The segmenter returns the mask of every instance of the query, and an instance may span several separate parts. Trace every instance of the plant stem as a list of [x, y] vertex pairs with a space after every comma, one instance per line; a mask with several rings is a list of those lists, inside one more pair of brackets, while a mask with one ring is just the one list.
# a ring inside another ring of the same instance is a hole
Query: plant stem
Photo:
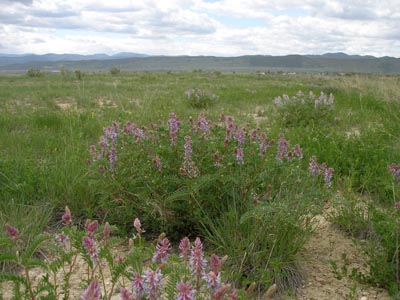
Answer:
[[24, 265], [25, 274], [27, 281], [28, 288], [31, 300], [35, 300], [36, 299], [33, 293], [31, 280], [29, 274], [29, 267], [25, 266]]

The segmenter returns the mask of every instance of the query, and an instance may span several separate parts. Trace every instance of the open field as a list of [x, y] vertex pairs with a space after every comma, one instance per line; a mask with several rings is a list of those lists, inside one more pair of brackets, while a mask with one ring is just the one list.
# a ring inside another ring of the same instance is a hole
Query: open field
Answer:
[[[87, 218], [115, 224], [114, 233], [123, 237], [132, 232], [135, 216], [140, 218], [150, 240], [163, 230], [176, 244], [185, 234], [193, 240], [198, 235], [205, 241], [207, 251], [230, 256], [224, 273], [236, 286], [245, 287], [256, 281], [256, 291], [261, 294], [274, 283], [281, 289], [298, 288], [302, 275], [297, 255], [313, 234], [314, 216], [325, 214], [324, 207], [329, 206], [328, 218], [347, 236], [355, 239], [369, 264], [354, 272], [341, 268], [345, 261], [332, 261], [332, 272], [338, 277], [351, 278], [362, 284], [384, 287], [397, 298], [399, 271], [399, 213], [395, 207], [400, 191], [397, 181], [388, 170], [388, 165], [400, 162], [400, 76], [340, 75], [229, 74], [217, 72], [146, 72], [110, 74], [81, 74], [80, 79], [74, 72], [60, 74], [45, 74], [41, 76], [11, 75], [0, 76], [0, 227], [8, 223], [18, 228], [27, 243], [44, 230], [52, 232], [61, 227], [60, 219], [66, 205], [71, 209], [75, 224], [82, 226]], [[101, 157], [90, 152], [92, 143], [100, 151], [99, 138], [107, 126], [119, 133], [118, 142], [109, 141], [109, 154]], [[285, 142], [302, 147], [302, 159], [288, 159], [286, 151], [279, 161], [280, 146]], [[318, 100], [322, 91], [328, 97], [332, 93], [335, 101], [330, 104], [302, 103], [299, 98], [310, 100], [308, 92], [313, 92]], [[180, 121], [176, 147], [170, 145], [171, 129], [168, 125], [173, 111]], [[135, 141], [123, 133], [129, 120], [148, 133], [143, 142], [136, 128], [129, 127], [137, 137]], [[320, 166], [321, 177], [309, 173], [309, 161], [315, 155], [319, 163], [326, 162], [327, 168]], [[267, 141], [274, 140], [264, 155], [259, 151], [264, 132]], [[230, 121], [221, 120], [221, 114], [233, 117], [231, 141], [226, 142]], [[187, 157], [188, 140], [183, 136], [190, 136], [194, 155]], [[274, 98], [289, 94], [289, 101], [279, 105]], [[152, 165], [159, 157], [163, 163], [163, 174]], [[334, 168], [332, 182], [327, 183], [325, 170]], [[111, 162], [111, 150], [115, 146], [119, 160]], [[197, 88], [198, 95], [189, 99], [185, 92]], [[200, 112], [211, 123], [202, 123]], [[240, 151], [244, 151], [244, 162], [240, 161]], [[193, 175], [193, 162], [199, 174]], [[293, 97], [301, 90], [305, 96]], [[220, 158], [222, 168], [215, 167]], [[6, 239], [6, 232], [2, 230], [2, 240]], [[208, 134], [203, 126], [210, 125]], [[241, 144], [240, 133], [246, 141]], [[188, 121], [191, 116], [194, 126]]]

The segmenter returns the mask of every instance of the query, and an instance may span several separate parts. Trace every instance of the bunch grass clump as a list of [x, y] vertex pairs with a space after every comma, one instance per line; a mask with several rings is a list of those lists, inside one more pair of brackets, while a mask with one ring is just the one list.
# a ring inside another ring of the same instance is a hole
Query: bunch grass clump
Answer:
[[214, 105], [219, 98], [220, 97], [210, 92], [205, 91], [197, 88], [191, 89], [186, 90], [184, 94], [187, 100], [189, 105], [194, 108], [206, 108], [211, 106]]
[[[295, 256], [304, 244], [311, 229], [309, 217], [318, 211], [321, 203], [320, 197], [328, 191], [309, 174], [303, 163], [303, 153], [299, 144], [292, 145], [281, 132], [275, 141], [259, 128], [236, 123], [232, 116], [221, 115], [219, 121], [210, 121], [201, 111], [196, 120], [191, 117], [182, 122], [175, 113], [171, 112], [166, 122], [160, 120], [147, 126], [140, 126], [131, 121], [122, 126], [117, 121], [106, 127], [97, 145], [91, 145], [89, 163], [93, 178], [102, 181], [104, 185], [111, 186], [119, 197], [118, 201], [106, 200], [99, 205], [112, 220], [122, 227], [129, 225], [122, 216], [139, 213], [149, 226], [147, 230], [155, 232], [159, 227], [173, 239], [177, 238], [176, 233], [192, 236], [197, 235], [204, 236], [216, 249], [220, 248], [232, 258], [232, 274], [236, 274], [236, 282], [243, 284], [247, 280], [261, 282], [267, 287], [280, 278], [280, 282], [291, 281], [283, 274], [295, 264]], [[325, 185], [330, 187], [333, 169], [326, 174]], [[291, 285], [281, 283], [280, 287]]]
[[334, 97], [332, 94], [327, 95], [321, 92], [319, 96], [310, 91], [308, 95], [299, 90], [295, 95], [291, 97], [285, 94], [274, 98], [274, 103], [281, 118], [284, 126], [292, 127], [295, 126], [307, 126], [315, 124], [326, 123], [333, 121]]

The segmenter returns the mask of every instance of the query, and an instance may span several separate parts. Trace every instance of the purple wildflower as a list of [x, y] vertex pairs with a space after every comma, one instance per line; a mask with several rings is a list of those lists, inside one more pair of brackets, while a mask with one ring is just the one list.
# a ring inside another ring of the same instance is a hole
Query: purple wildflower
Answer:
[[387, 169], [398, 182], [399, 186], [400, 184], [400, 164], [397, 164], [393, 163], [389, 165], [388, 165]]
[[161, 160], [157, 155], [152, 161], [154, 165], [155, 165], [159, 172], [163, 171], [162, 170], [162, 164]]
[[97, 245], [95, 240], [88, 236], [84, 236], [82, 239], [82, 241], [84, 248], [86, 252], [89, 256], [92, 261], [92, 262], [96, 263], [98, 260], [98, 250]]
[[283, 133], [280, 133], [279, 136], [278, 147], [277, 152], [276, 159], [281, 162], [288, 157], [288, 148], [289, 144], [285, 137]]
[[180, 281], [176, 286], [177, 293], [176, 295], [176, 299], [179, 300], [195, 300], [195, 294], [196, 292], [192, 287], [190, 282], [186, 282]]
[[71, 212], [69, 208], [68, 207], [67, 205], [65, 208], [65, 211], [61, 218], [63, 225], [67, 226], [71, 224], [72, 222]]
[[118, 135], [118, 132], [115, 127], [111, 126], [107, 127], [106, 126], [103, 130], [105, 137], [111, 140], [111, 144], [116, 147]]
[[190, 136], [185, 136], [184, 155], [184, 157], [183, 166], [181, 170], [183, 174], [184, 175], [190, 177], [188, 178], [193, 178], [198, 176], [198, 169], [192, 159], [192, 141]]
[[317, 161], [317, 159], [315, 155], [312, 155], [309, 162], [309, 167], [308, 169], [310, 173], [316, 176], [318, 176], [320, 174], [319, 165]]
[[238, 146], [235, 150], [235, 152], [236, 160], [238, 165], [242, 165], [244, 162], [244, 156], [243, 149], [239, 147]]
[[139, 299], [141, 299], [144, 292], [144, 285], [143, 276], [136, 272], [135, 273], [134, 271], [133, 276], [132, 286], [135, 293], [135, 296]]
[[107, 139], [103, 136], [100, 136], [99, 139], [99, 146], [101, 150], [100, 158], [101, 157], [106, 157], [108, 152], [108, 143]]
[[245, 132], [244, 128], [240, 127], [238, 127], [235, 133], [234, 138], [238, 143], [239, 147], [240, 146], [244, 145], [245, 141]]
[[109, 222], [106, 222], [103, 229], [103, 234], [104, 240], [106, 240], [110, 238], [111, 230], [110, 231], [110, 226]]
[[161, 292], [162, 284], [161, 286], [162, 278], [162, 274], [160, 268], [155, 271], [154, 271], [150, 269], [146, 269], [143, 276], [144, 278], [144, 285], [145, 291], [149, 296], [149, 300], [156, 300]]
[[192, 133], [196, 132], [196, 129], [194, 121], [192, 117], [190, 115], [189, 120], [191, 131]]
[[140, 221], [139, 218], [135, 218], [134, 223], [133, 222], [134, 227], [139, 234], [144, 233], [142, 232], [146, 232], [142, 229], [141, 225], [142, 226]]
[[171, 146], [176, 146], [177, 134], [179, 130], [179, 127], [180, 123], [175, 113], [171, 112], [169, 115], [170, 117], [168, 121], [168, 127], [170, 132], [170, 136]]
[[195, 276], [196, 280], [196, 287], [199, 288], [200, 286], [200, 281], [204, 273], [206, 262], [204, 258], [203, 247], [203, 245], [200, 239], [201, 238], [196, 238], [196, 239], [193, 245], [190, 250], [190, 256], [189, 261], [191, 270]]
[[230, 300], [237, 300], [239, 299], [239, 295], [238, 294], [237, 289], [233, 289], [231, 293], [227, 295], [227, 298]]
[[215, 153], [214, 156], [214, 166], [217, 167], [221, 167], [222, 165], [220, 161], [220, 157], [218, 153]]
[[82, 294], [80, 298], [82, 299], [80, 300], [100, 300], [101, 298], [101, 294], [100, 285], [98, 281], [93, 279], [87, 288]]
[[190, 241], [188, 237], [184, 237], [180, 242], [179, 246], [180, 252], [180, 253], [179, 257], [184, 259], [185, 260], [189, 259], [188, 258], [189, 253], [190, 249]]
[[300, 144], [296, 144], [293, 149], [293, 151], [294, 155], [298, 157], [300, 159], [304, 158], [303, 157], [302, 151], [299, 145]]
[[260, 156], [264, 157], [266, 153], [267, 147], [267, 135], [264, 133], [262, 133], [261, 136], [261, 142], [259, 146], [259, 148]]
[[218, 300], [223, 300], [225, 296], [227, 291], [230, 287], [229, 285], [224, 285], [220, 287], [212, 294], [213, 299]]
[[400, 210], [400, 202], [396, 202], [395, 204], [395, 208], [398, 210]]
[[212, 254], [210, 258], [210, 270], [214, 272], [215, 274], [219, 274], [222, 266], [224, 262], [224, 260], [219, 258], [218, 255], [214, 254]]
[[126, 289], [125, 288], [121, 288], [120, 290], [120, 294], [121, 300], [133, 300], [133, 296], [131, 292], [130, 292]]
[[207, 121], [205, 117], [203, 112], [200, 112], [198, 117], [197, 124], [198, 127], [200, 131], [201, 131], [206, 135], [204, 136], [208, 136], [208, 135], [210, 131], [209, 121]]
[[114, 172], [117, 159], [117, 151], [115, 147], [112, 147], [110, 151], [109, 160], [110, 165], [110, 169], [113, 173]]
[[70, 249], [70, 245], [68, 236], [66, 235], [62, 232], [62, 233], [56, 235], [56, 239], [59, 244], [63, 247], [64, 251], [68, 251]]
[[214, 291], [220, 287], [221, 286], [221, 282], [220, 273], [217, 274], [212, 271], [208, 272], [210, 273], [204, 275], [203, 278], [205, 279], [208, 288]]
[[10, 239], [14, 241], [15, 243], [18, 239], [19, 241], [19, 233], [18, 229], [8, 224], [5, 224], [5, 228]]
[[87, 219], [85, 224], [85, 228], [89, 236], [89, 237], [93, 238], [95, 232], [98, 228], [98, 222], [97, 220], [91, 221], [88, 219]]
[[333, 176], [334, 170], [333, 168], [329, 168], [325, 170], [324, 175], [325, 180], [325, 184], [327, 188], [331, 187], [332, 183], [331, 181]]
[[163, 263], [167, 261], [169, 255], [168, 251], [172, 250], [171, 249], [171, 246], [169, 240], [166, 238], [164, 238], [157, 244], [155, 253], [154, 254], [152, 260], [154, 262], [160, 261], [160, 263]]

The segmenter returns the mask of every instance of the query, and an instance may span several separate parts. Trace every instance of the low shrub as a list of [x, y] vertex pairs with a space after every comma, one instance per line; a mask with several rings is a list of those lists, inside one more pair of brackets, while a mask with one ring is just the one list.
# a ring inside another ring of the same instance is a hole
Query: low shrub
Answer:
[[208, 92], [195, 88], [196, 89], [191, 89], [187, 90], [184, 94], [187, 100], [189, 105], [194, 108], [206, 108], [211, 106], [214, 105], [219, 98], [220, 97], [212, 93]]
[[[295, 261], [295, 254], [299, 251], [310, 231], [307, 219], [318, 210], [325, 190], [322, 182], [310, 175], [302, 162], [303, 155], [299, 145], [291, 146], [282, 132], [276, 141], [268, 139], [266, 133], [257, 128], [236, 124], [231, 116], [222, 115], [220, 121], [212, 122], [201, 112], [196, 121], [191, 118], [182, 124], [175, 113], [170, 113], [170, 118], [166, 123], [159, 121], [148, 126], [138, 126], [131, 121], [122, 126], [116, 122], [104, 129], [104, 135], [100, 137], [98, 145], [90, 146], [91, 157], [89, 161], [93, 179], [102, 181], [105, 188], [111, 191], [110, 198], [101, 200], [99, 207], [114, 223], [129, 230], [129, 215], [138, 214], [149, 226], [148, 230], [155, 232], [159, 227], [173, 239], [178, 238], [177, 234], [206, 236], [208, 241], [216, 248], [222, 247], [233, 259], [232, 269], [237, 271], [237, 279], [243, 283], [247, 280], [263, 283], [265, 288], [274, 281], [280, 281], [280, 287], [291, 285], [283, 283], [287, 277], [281, 274], [290, 273]], [[290, 237], [292, 244], [288, 246], [288, 239], [283, 237]], [[329, 179], [328, 187], [333, 176], [330, 172]], [[241, 247], [234, 246], [240, 240]]]
[[301, 126], [308, 126], [316, 124], [327, 123], [332, 122], [334, 119], [333, 113], [334, 105], [334, 97], [331, 93], [329, 96], [321, 92], [320, 96], [316, 96], [312, 91], [307, 95], [300, 91], [296, 95], [291, 97], [287, 95], [279, 96], [274, 99], [274, 103], [281, 119], [282, 125], [286, 127]]

